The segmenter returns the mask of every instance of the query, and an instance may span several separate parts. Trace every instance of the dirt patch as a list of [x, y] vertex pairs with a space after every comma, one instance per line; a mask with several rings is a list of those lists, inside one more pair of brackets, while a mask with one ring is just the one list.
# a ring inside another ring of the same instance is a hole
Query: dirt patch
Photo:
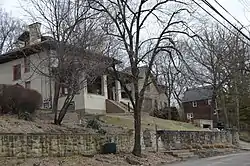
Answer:
[[137, 165], [150, 166], [155, 166], [159, 164], [167, 163], [172, 162], [178, 160], [172, 156], [160, 153], [145, 153], [142, 158], [139, 158], [130, 154], [122, 154], [112, 155], [114, 154], [106, 155], [96, 155], [93, 157], [76, 156], [72, 157], [50, 158], [36, 158], [22, 159], [4, 158], [0, 158], [0, 165], [9, 165], [28, 166], [81, 166], [128, 166], [132, 165], [128, 163], [126, 159], [130, 158], [132, 160], [136, 161]]

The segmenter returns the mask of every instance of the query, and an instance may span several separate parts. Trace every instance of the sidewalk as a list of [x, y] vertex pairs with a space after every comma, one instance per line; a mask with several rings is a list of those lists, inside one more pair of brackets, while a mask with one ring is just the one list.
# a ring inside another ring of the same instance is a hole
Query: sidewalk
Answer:
[[239, 141], [241, 151], [242, 150], [250, 151], [250, 143], [242, 141]]

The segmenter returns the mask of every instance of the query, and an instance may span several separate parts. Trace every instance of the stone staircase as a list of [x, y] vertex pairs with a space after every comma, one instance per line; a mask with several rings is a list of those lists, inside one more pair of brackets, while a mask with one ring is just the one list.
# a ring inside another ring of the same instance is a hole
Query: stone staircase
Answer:
[[127, 105], [129, 104], [122, 101], [121, 100], [119, 104], [123, 106], [122, 107], [126, 109], [127, 111], [130, 110], [129, 112], [133, 112], [134, 111], [132, 105]]
[[178, 158], [180, 158], [182, 160], [196, 159], [199, 158], [199, 157], [189, 150], [171, 150], [166, 152], [164, 152]]
[[[120, 102], [107, 99], [106, 100], [106, 112], [109, 113], [128, 113], [128, 105], [124, 103]], [[131, 112], [131, 107], [130, 110]]]

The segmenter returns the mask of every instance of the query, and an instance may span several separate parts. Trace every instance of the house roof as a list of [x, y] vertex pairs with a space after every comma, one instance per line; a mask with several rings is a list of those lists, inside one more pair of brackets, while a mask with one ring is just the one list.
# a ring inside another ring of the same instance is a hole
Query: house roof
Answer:
[[[158, 92], [161, 93], [165, 93], [165, 88], [167, 88], [163, 85], [159, 85], [157, 82], [156, 78], [152, 73], [151, 71], [149, 76], [151, 77], [152, 81], [152, 82], [155, 86]], [[147, 72], [145, 71], [149, 68], [147, 67], [149, 66], [146, 65], [138, 67], [140, 73], [141, 72]], [[131, 67], [128, 67], [124, 69], [123, 72], [131, 73]]]
[[[56, 42], [51, 39], [51, 37], [46, 36], [42, 36], [42, 41], [38, 43], [30, 45], [28, 45], [24, 47], [15, 49], [4, 54], [0, 55], [0, 64], [1, 64], [17, 59], [32, 55], [32, 54], [41, 52], [42, 51], [45, 49], [55, 49]], [[103, 61], [104, 60], [112, 60], [112, 62], [117, 64], [121, 62], [113, 58], [101, 55], [89, 50], [82, 50], [78, 51], [85, 55], [85, 57], [89, 57], [94, 60], [99, 60]]]
[[50, 48], [51, 46], [51, 41], [46, 40], [39, 43], [30, 45], [20, 48], [14, 49], [8, 52], [1, 55], [0, 56], [0, 64], [1, 64], [17, 59], [22, 58], [26, 56], [28, 56], [32, 54], [40, 52], [44, 49], [46, 48]]
[[213, 90], [212, 86], [203, 86], [205, 87], [200, 87], [189, 89], [184, 92], [184, 96], [182, 100], [183, 103], [186, 102], [196, 101], [203, 100], [211, 99], [212, 97]]

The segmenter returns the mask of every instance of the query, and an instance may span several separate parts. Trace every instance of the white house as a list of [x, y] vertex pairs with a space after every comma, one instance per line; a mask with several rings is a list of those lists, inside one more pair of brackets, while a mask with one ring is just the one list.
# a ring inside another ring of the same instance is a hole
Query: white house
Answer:
[[[54, 85], [52, 80], [48, 77], [38, 72], [39, 70], [45, 72], [49, 69], [45, 67], [38, 67], [46, 60], [45, 58], [53, 56], [53, 49], [50, 48], [49, 37], [42, 36], [40, 32], [41, 23], [35, 23], [30, 25], [29, 26], [29, 30], [24, 32], [19, 38], [18, 42], [20, 47], [4, 54], [0, 56], [0, 84], [18, 84], [22, 85], [26, 88], [34, 89], [41, 93], [43, 100], [43, 107], [47, 108], [51, 106], [51, 101], [54, 91]], [[126, 112], [128, 108], [129, 99], [127, 99], [121, 86], [119, 81], [111, 79], [107, 73], [97, 78], [93, 84], [85, 86], [74, 98], [71, 109], [78, 110], [83, 110], [84, 113], [97, 114], [103, 114], [107, 112]], [[153, 81], [148, 87], [145, 93], [145, 98], [143, 106], [143, 110], [150, 111], [155, 108], [153, 107], [162, 108], [166, 106], [167, 96], [157, 86], [157, 84]], [[145, 71], [142, 67], [140, 74], [141, 78], [138, 84], [142, 87], [143, 80], [145, 77]], [[65, 95], [61, 95], [59, 101], [59, 110], [62, 106], [65, 99]], [[133, 86], [129, 85], [131, 90], [133, 94]], [[62, 89], [61, 94], [66, 93]]]

